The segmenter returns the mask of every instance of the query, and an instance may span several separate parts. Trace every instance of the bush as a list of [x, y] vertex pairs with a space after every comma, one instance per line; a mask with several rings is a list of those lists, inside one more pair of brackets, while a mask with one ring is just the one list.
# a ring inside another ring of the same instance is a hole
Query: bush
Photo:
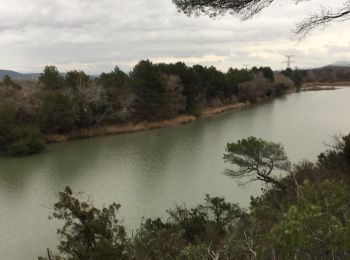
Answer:
[[116, 216], [121, 205], [114, 203], [100, 210], [96, 208], [88, 202], [78, 200], [73, 194], [72, 190], [67, 186], [64, 191], [59, 193], [59, 200], [54, 206], [54, 210], [53, 217], [57, 219], [65, 221], [64, 226], [57, 230], [60, 240], [58, 248], [61, 254], [67, 258], [57, 256], [58, 259], [70, 259], [74, 260], [87, 259], [101, 259], [106, 260], [123, 259], [127, 259], [127, 242], [125, 230]]
[[22, 128], [17, 128], [15, 131], [18, 135], [13, 142], [8, 145], [7, 148], [7, 153], [10, 155], [16, 156], [20, 156], [32, 154], [42, 151], [45, 147], [45, 142], [42, 135], [39, 130], [34, 128], [28, 127], [24, 127]]
[[43, 150], [45, 146], [45, 142], [42, 135], [38, 129], [27, 126], [19, 125], [16, 120], [17, 115], [16, 111], [13, 106], [3, 103], [0, 106], [0, 154], [6, 154], [15, 156], [32, 154]]
[[215, 250], [218, 248], [221, 240], [227, 235], [236, 222], [247, 214], [236, 204], [229, 203], [220, 197], [212, 197], [206, 195], [205, 203], [193, 208], [189, 209], [183, 206], [176, 206], [174, 209], [168, 210], [169, 218], [165, 223], [159, 218], [154, 220], [150, 219], [146, 220], [138, 231], [132, 242], [133, 251], [133, 259], [207, 259], [200, 257], [207, 255], [209, 246]]
[[338, 183], [330, 181], [326, 181], [318, 185], [313, 185], [307, 182], [302, 188], [296, 204], [290, 206], [282, 221], [277, 225], [272, 230], [276, 252], [282, 259], [327, 259], [332, 256], [336, 259], [345, 259], [350, 249], [350, 224], [349, 217], [350, 213], [349, 198], [349, 187], [343, 183]]

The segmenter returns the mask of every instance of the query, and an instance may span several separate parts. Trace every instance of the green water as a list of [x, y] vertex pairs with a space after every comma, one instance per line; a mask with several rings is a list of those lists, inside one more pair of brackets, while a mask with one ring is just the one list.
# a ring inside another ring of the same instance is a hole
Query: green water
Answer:
[[59, 223], [47, 220], [58, 193], [68, 184], [75, 191], [81, 191], [85, 193], [84, 197], [99, 206], [116, 201], [122, 204], [120, 215], [126, 225], [131, 229], [138, 226], [142, 217], [165, 216], [165, 210], [177, 203], [185, 202], [189, 205], [203, 201], [205, 194], [224, 196], [229, 200], [247, 207], [250, 195], [259, 195], [260, 187], [257, 183], [243, 187], [221, 174], [225, 167], [222, 159], [225, 143], [252, 135], [283, 143], [292, 161], [296, 162], [303, 158], [314, 160], [319, 152], [325, 149], [324, 143], [330, 140], [331, 134], [350, 132], [350, 87], [333, 91], [307, 92], [293, 94], [238, 111], [229, 112], [218, 116], [199, 120], [189, 125], [130, 134], [97, 138], [52, 145], [43, 154], [22, 158], [0, 158], [0, 259], [5, 260], [37, 259], [38, 255], [45, 254], [47, 246], [53, 249], [56, 242], [56, 229]]

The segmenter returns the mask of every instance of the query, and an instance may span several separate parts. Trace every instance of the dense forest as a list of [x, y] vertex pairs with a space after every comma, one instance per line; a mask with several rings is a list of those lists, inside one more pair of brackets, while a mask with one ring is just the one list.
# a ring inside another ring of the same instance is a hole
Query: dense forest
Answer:
[[103, 73], [98, 77], [90, 77], [82, 71], [70, 71], [64, 74], [60, 73], [55, 66], [47, 66], [37, 81], [16, 81], [6, 76], [0, 84], [0, 154], [15, 155], [15, 156], [35, 153], [44, 149], [49, 134], [64, 134], [81, 129], [86, 129], [111, 125], [123, 125], [130, 123], [161, 121], [181, 115], [189, 115], [200, 116], [203, 108], [216, 107], [239, 102], [248, 102], [253, 103], [271, 97], [284, 94], [288, 90], [301, 85], [305, 72], [288, 70], [281, 73], [275, 73], [268, 67], [253, 68], [250, 70], [230, 68], [225, 74], [214, 67], [205, 67], [200, 65], [188, 66], [181, 62], [173, 64], [156, 64], [146, 60], [139, 62], [128, 75], [117, 67], [110, 73]]
[[283, 145], [252, 137], [227, 144], [224, 160], [231, 166], [223, 172], [226, 176], [234, 178], [244, 178], [244, 181], [259, 181], [266, 184], [261, 196], [252, 198], [249, 209], [240, 208], [237, 204], [228, 202], [223, 198], [206, 195], [204, 203], [194, 207], [178, 206], [169, 210], [167, 219], [154, 218], [143, 221], [136, 233], [128, 235], [118, 212], [121, 205], [115, 203], [100, 210], [96, 208], [89, 202], [82, 200], [81, 195], [73, 193], [69, 187], [59, 194], [59, 201], [55, 204], [52, 217], [63, 221], [63, 227], [58, 230], [59, 240], [58, 255], [54, 254], [48, 248], [47, 253], [49, 259], [155, 259], [213, 260], [228, 259], [281, 259], [285, 260], [294, 259], [350, 259], [350, 249], [350, 135], [335, 137], [328, 150], [319, 155], [317, 162], [303, 161], [291, 167]]
[[350, 81], [350, 69], [346, 67], [327, 67], [309, 70], [288, 69], [280, 72], [274, 72], [268, 67], [254, 67], [250, 70], [229, 68], [226, 72], [222, 72], [213, 67], [207, 67], [199, 65], [189, 66], [180, 62], [173, 64], [155, 64], [147, 60], [139, 62], [130, 73], [125, 73], [117, 67], [109, 73], [103, 73], [97, 77], [92, 77], [81, 71], [69, 71], [63, 74], [59, 72], [55, 66], [46, 66], [37, 80], [14, 80], [6, 75], [0, 83], [0, 154], [19, 156], [43, 151], [46, 142], [51, 141], [48, 136], [58, 134], [62, 135], [82, 129], [92, 129], [107, 126], [123, 126], [127, 124], [135, 124], [143, 122], [157, 122], [183, 115], [200, 116], [204, 108], [212, 108], [239, 103], [254, 103], [267, 98], [281, 95], [291, 90], [297, 90], [305, 83], [339, 82]]

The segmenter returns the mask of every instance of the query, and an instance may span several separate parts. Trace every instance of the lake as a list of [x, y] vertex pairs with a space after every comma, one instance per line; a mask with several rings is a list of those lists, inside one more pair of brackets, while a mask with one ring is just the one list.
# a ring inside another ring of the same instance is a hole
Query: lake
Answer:
[[249, 205], [250, 196], [259, 195], [261, 184], [255, 183], [243, 186], [222, 174], [226, 166], [222, 159], [226, 143], [250, 136], [254, 136], [283, 143], [292, 162], [297, 162], [302, 159], [315, 160], [318, 154], [326, 148], [325, 143], [330, 142], [332, 134], [346, 133], [350, 132], [350, 88], [343, 88], [333, 91], [302, 92], [292, 94], [247, 107], [241, 110], [228, 112], [214, 117], [200, 119], [191, 124], [136, 133], [95, 138], [50, 145], [44, 153], [22, 158], [0, 158], [0, 259], [5, 260], [19, 260], [36, 259], [40, 255], [44, 255], [47, 247], [54, 249], [57, 243], [56, 230], [60, 223], [48, 219], [58, 194], [67, 184], [76, 192], [83, 192], [82, 198], [88, 199], [99, 207], [114, 202], [121, 203], [120, 216], [129, 230], [135, 229], [141, 223], [142, 217], [166, 216], [166, 209], [185, 202], [190, 206], [203, 201], [206, 193], [217, 196], [223, 196], [231, 202], [236, 202], [245, 207]]

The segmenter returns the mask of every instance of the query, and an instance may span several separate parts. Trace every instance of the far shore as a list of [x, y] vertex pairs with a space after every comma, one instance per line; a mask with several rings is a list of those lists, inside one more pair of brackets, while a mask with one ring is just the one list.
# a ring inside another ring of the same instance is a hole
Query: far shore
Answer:
[[[210, 107], [202, 109], [199, 116], [189, 115], [180, 115], [174, 118], [161, 121], [151, 122], [147, 122], [119, 124], [108, 125], [76, 130], [66, 134], [48, 134], [44, 136], [47, 143], [67, 142], [67, 141], [79, 139], [110, 135], [123, 134], [137, 132], [154, 129], [170, 127], [182, 125], [191, 123], [202, 117], [208, 117], [223, 113], [224, 112], [234, 110], [238, 110], [249, 105], [249, 102], [245, 103], [241, 102], [222, 106]], [[301, 91], [335, 90], [337, 86], [350, 86], [350, 82], [343, 82], [339, 83], [308, 83], [303, 85]], [[284, 93], [286, 95], [297, 92], [296, 90], [291, 90]]]
[[343, 82], [328, 82], [324, 83], [320, 82], [304, 83], [302, 87], [304, 88], [317, 87], [350, 87], [350, 81], [347, 81]]
[[198, 117], [191, 115], [180, 115], [174, 118], [169, 119], [161, 121], [151, 122], [129, 123], [123, 125], [119, 124], [109, 125], [102, 126], [76, 130], [66, 134], [49, 134], [45, 135], [46, 142], [49, 143], [66, 142], [66, 141], [79, 139], [118, 134], [121, 134], [137, 132], [154, 129], [170, 127], [182, 125], [191, 123], [201, 117], [207, 117], [222, 113], [231, 110], [237, 110], [242, 108], [248, 105], [250, 103], [237, 103], [233, 104], [215, 107], [211, 107], [203, 109]]

